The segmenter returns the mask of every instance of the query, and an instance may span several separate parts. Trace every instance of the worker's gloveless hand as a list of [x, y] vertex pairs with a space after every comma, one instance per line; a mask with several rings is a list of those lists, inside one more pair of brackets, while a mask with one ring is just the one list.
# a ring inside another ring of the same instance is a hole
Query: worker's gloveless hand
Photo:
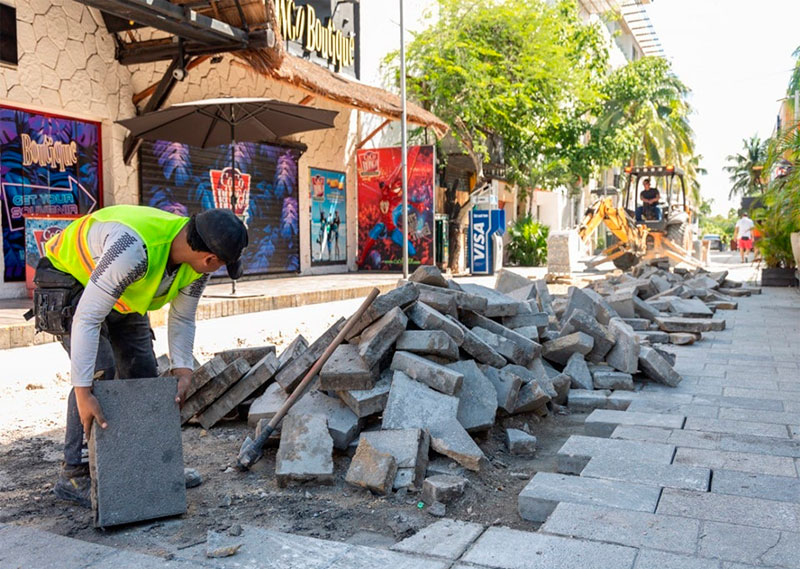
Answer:
[[86, 438], [88, 439], [94, 421], [97, 421], [101, 428], [105, 429], [108, 425], [103, 415], [102, 410], [98, 401], [92, 393], [91, 387], [74, 387], [77, 407]]
[[191, 384], [192, 374], [192, 370], [187, 368], [176, 368], [170, 371], [172, 375], [178, 378], [177, 393], [175, 401], [182, 408], [186, 398], [186, 394]]

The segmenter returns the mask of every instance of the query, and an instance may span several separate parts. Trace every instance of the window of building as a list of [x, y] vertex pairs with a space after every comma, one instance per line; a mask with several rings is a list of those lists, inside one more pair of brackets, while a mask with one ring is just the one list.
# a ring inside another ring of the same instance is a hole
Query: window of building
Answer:
[[18, 61], [17, 36], [16, 23], [16, 11], [14, 7], [0, 4], [0, 62], [12, 65], [17, 65]]

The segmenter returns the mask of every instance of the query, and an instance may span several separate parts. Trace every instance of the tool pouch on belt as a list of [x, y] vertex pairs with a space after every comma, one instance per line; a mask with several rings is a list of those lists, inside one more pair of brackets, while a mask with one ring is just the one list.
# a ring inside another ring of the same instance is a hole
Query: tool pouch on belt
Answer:
[[48, 259], [43, 258], [37, 267], [34, 279], [35, 287], [33, 295], [33, 313], [36, 331], [49, 333], [55, 335], [69, 334], [74, 313], [77, 302], [83, 289], [82, 285], [72, 276], [54, 268]]

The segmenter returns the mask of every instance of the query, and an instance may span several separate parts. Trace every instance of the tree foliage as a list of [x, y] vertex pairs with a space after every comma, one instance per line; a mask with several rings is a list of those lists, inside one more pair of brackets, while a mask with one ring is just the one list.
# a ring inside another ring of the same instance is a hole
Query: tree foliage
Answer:
[[727, 155], [726, 160], [729, 164], [723, 168], [728, 174], [732, 184], [729, 194], [729, 200], [737, 196], [748, 196], [760, 193], [763, 189], [762, 176], [764, 165], [767, 159], [768, 149], [768, 142], [762, 141], [756, 133], [748, 139], [743, 139], [742, 151], [734, 155]]

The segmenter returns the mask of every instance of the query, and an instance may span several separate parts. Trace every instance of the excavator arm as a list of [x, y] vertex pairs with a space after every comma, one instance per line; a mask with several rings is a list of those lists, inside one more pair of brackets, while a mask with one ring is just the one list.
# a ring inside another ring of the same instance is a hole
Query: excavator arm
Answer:
[[601, 258], [589, 264], [593, 266], [608, 261], [612, 261], [624, 256], [638, 258], [646, 252], [646, 238], [649, 230], [643, 225], [637, 225], [629, 216], [623, 207], [614, 207], [611, 197], [597, 199], [587, 210], [579, 228], [579, 236], [583, 242], [588, 240], [601, 224], [605, 224], [608, 229], [617, 237], [618, 242], [604, 250]]

